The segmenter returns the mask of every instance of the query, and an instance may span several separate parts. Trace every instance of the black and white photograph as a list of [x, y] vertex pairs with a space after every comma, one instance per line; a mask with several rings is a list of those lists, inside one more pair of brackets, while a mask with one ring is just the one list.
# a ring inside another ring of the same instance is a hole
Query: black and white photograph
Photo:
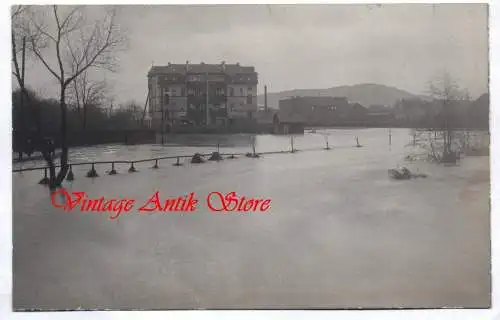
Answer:
[[485, 3], [373, 4], [357, 4], [11, 5], [11, 58], [12, 136], [12, 254], [12, 311], [131, 310], [287, 310], [492, 308], [490, 209], [489, 5]]

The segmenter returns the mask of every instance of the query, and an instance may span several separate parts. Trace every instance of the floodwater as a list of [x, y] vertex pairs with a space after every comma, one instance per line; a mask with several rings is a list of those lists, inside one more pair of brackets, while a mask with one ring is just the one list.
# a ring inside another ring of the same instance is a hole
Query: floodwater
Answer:
[[[257, 159], [242, 157], [197, 165], [186, 163], [179, 167], [172, 166], [173, 160], [162, 160], [156, 170], [150, 168], [154, 162], [137, 163], [137, 173], [128, 173], [128, 165], [117, 165], [117, 176], [106, 175], [111, 165], [97, 165], [98, 178], [92, 179], [84, 177], [89, 167], [74, 166], [75, 180], [64, 184], [69, 191], [84, 191], [91, 197], [136, 199], [134, 209], [111, 221], [107, 212], [66, 212], [52, 206], [48, 190], [37, 183], [42, 177], [42, 172], [13, 173], [13, 238], [14, 307], [18, 309], [95, 309], [287, 308], [489, 307], [490, 301], [489, 157], [467, 157], [458, 166], [448, 167], [422, 162], [407, 163], [403, 160], [410, 148], [406, 146], [411, 140], [406, 129], [393, 129], [390, 147], [387, 129], [339, 129], [319, 131], [294, 137], [294, 148], [302, 151], [292, 154], [267, 154]], [[251, 152], [250, 135], [170, 137], [167, 145], [103, 146], [75, 149], [70, 152], [71, 161], [136, 160], [166, 155], [188, 155], [215, 151], [218, 142], [222, 153]], [[266, 212], [221, 214], [210, 212], [205, 197], [215, 191], [226, 193], [233, 191], [242, 196], [271, 199], [271, 208]], [[194, 192], [199, 202], [196, 211], [189, 213], [161, 212], [141, 213], [137, 210], [158, 190], [162, 200]], [[263, 135], [256, 138], [256, 152], [290, 150], [290, 137]], [[406, 164], [410, 170], [428, 174], [428, 178], [408, 181], [388, 180], [387, 169]], [[43, 163], [34, 162], [21, 164], [25, 168]], [[326, 135], [332, 150], [324, 150]], [[364, 147], [355, 148], [355, 135]]]

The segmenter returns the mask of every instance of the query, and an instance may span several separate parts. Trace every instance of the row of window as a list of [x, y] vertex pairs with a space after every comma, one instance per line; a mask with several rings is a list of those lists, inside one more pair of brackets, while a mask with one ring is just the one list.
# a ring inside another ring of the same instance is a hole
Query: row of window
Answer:
[[[195, 89], [191, 92], [188, 91], [188, 95], [200, 96], [205, 95], [199, 89], [197, 90]], [[163, 102], [166, 104], [169, 104], [170, 102], [170, 97], [175, 97], [175, 95], [171, 95], [167, 93], [166, 92], [163, 98]], [[252, 104], [253, 102], [253, 96], [249, 94], [249, 95], [246, 96], [247, 104]], [[224, 96], [223, 93], [216, 92], [216, 96]]]
[[[189, 75], [186, 77], [186, 81], [191, 82], [202, 82], [206, 81], [204, 75]], [[183, 77], [175, 75], [170, 75], [168, 76], [163, 76], [163, 80], [166, 81], [183, 81]], [[231, 79], [228, 81], [251, 81], [255, 79], [255, 78], [250, 77], [246, 76], [240, 76]], [[208, 80], [210, 83], [210, 81], [214, 81], [225, 82], [226, 80], [225, 76], [221, 76], [211, 75]]]
[[[328, 106], [328, 110], [333, 111], [335, 111], [337, 108], [334, 106]], [[316, 106], [312, 106], [311, 109], [313, 112], [316, 108]]]
[[[241, 102], [238, 106], [233, 103], [228, 106], [230, 111], [234, 111], [237, 107], [241, 108], [244, 106]], [[161, 104], [155, 104], [155, 111], [162, 111]], [[176, 109], [177, 105], [174, 103], [173, 103], [169, 106], [172, 107], [174, 109]], [[177, 111], [184, 112], [186, 111], [184, 107], [182, 107]], [[193, 104], [192, 106], [191, 104], [191, 108], [194, 108]], [[221, 107], [220, 104], [219, 107]], [[222, 107], [223, 109], [223, 106]]]
[[[185, 88], [180, 88], [182, 89], [178, 90], [175, 88], [165, 88], [164, 91], [165, 93], [170, 95], [171, 96], [185, 96]], [[194, 95], [196, 96], [203, 95], [204, 90], [200, 88], [188, 88], [188, 92], [187, 90], [188, 95]], [[225, 92], [224, 88], [216, 88], [215, 92], [216, 96], [224, 96]], [[234, 98], [235, 94], [235, 88], [230, 87], [232, 88], [229, 88], [229, 96]], [[244, 94], [244, 90], [243, 88], [239, 88], [239, 96], [243, 96]], [[252, 92], [252, 87], [248, 87], [248, 92]]]
[[[164, 97], [163, 102], [166, 106], [167, 105], [171, 104], [170, 99], [170, 97], [167, 93]], [[248, 104], [252, 104], [253, 102], [253, 97], [250, 95], [246, 97], [246, 103]], [[175, 105], [175, 103], [172, 103], [172, 105]]]

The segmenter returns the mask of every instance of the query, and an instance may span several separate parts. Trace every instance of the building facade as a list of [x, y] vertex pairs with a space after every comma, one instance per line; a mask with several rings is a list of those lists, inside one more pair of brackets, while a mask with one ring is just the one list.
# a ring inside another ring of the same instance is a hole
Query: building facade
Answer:
[[350, 111], [351, 107], [346, 98], [340, 97], [318, 96], [311, 96], [307, 97], [295, 97], [279, 100], [279, 109], [281, 117], [302, 119], [300, 120], [309, 125], [329, 125], [341, 121]]
[[218, 125], [241, 119], [253, 118], [257, 110], [257, 92], [258, 76], [254, 67], [242, 66], [238, 63], [234, 64], [227, 64], [223, 62], [219, 64], [191, 64], [187, 62], [183, 64], [169, 64], [165, 66], [153, 66], [148, 73], [149, 107], [149, 114], [152, 119], [152, 127], [157, 127], [159, 123], [172, 124], [187, 122], [198, 125]]

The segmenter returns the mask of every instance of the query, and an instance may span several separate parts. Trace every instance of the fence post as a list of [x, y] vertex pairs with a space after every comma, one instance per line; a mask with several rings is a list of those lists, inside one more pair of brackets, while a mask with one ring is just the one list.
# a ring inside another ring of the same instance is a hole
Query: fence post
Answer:
[[74, 174], [72, 170], [72, 165], [69, 166], [69, 171], [66, 178], [67, 181], [73, 181], [74, 179]]
[[90, 178], [94, 178], [99, 176], [96, 171], [95, 169], [95, 165], [96, 164], [92, 163], [92, 166], [90, 170], [88, 171], [86, 176]]
[[137, 171], [134, 166], [134, 162], [131, 162], [131, 166], [128, 171], [128, 172], [133, 173], [133, 172], [137, 172]]
[[116, 175], [117, 173], [115, 169], [115, 164], [116, 163], [112, 162], [112, 167], [110, 173], [109, 171], [109, 175]]
[[177, 157], [176, 163], [172, 164], [175, 166], [182, 166], [182, 164], [180, 162], [180, 157]]
[[158, 159], [155, 159], [155, 163], [152, 168], [153, 169], [158, 169], [159, 168], [158, 163]]
[[44, 168], [44, 178], [42, 178], [39, 182], [39, 184], [46, 185], [50, 182], [49, 181], [47, 174], [47, 168]]

